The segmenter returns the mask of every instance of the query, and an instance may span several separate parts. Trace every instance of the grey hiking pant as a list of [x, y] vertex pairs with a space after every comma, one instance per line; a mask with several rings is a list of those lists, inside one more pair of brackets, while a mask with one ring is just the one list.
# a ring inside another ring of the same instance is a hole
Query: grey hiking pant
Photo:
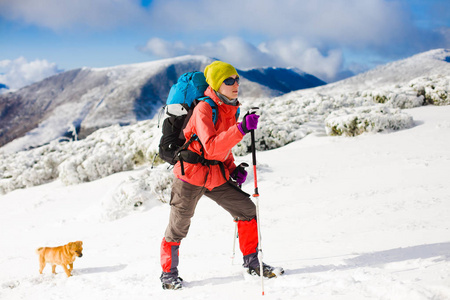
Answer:
[[256, 208], [249, 195], [241, 190], [231, 182], [227, 182], [222, 185], [217, 187], [210, 191], [203, 187], [193, 185], [176, 178], [173, 184], [170, 203], [171, 207], [169, 222], [165, 232], [165, 238], [167, 242], [180, 242], [187, 235], [196, 206], [200, 198], [204, 195], [213, 200], [231, 214], [232, 217], [241, 221], [249, 221], [256, 218]]

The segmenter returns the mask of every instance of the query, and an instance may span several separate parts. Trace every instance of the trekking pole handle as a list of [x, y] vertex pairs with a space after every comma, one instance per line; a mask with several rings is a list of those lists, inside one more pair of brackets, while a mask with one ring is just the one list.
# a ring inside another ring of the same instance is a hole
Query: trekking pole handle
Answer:
[[[257, 182], [256, 161], [256, 154], [255, 135], [255, 131], [254, 129], [250, 131], [251, 135], [251, 142], [252, 156], [253, 168], [254, 178], [255, 188], [254, 195], [252, 195], [256, 197], [260, 195], [259, 194]], [[251, 114], [255, 114], [259, 109], [259, 107], [252, 107], [249, 111], [248, 113]]]
[[260, 107], [252, 107], [248, 112], [248, 114], [254, 114], [258, 112], [259, 108]]
[[245, 168], [249, 167], [248, 163], [244, 162], [240, 163], [236, 168], [237, 169], [245, 170]]
[[[236, 167], [245, 171], [245, 168], [250, 166], [246, 163], [245, 162], [241, 163]], [[242, 188], [242, 184], [239, 184], [239, 188]]]
[[[239, 170], [240, 169], [245, 171], [245, 168], [250, 166], [247, 163], [243, 162], [239, 164], [236, 168], [236, 170]], [[241, 188], [242, 188], [242, 184], [238, 184], [238, 187]]]

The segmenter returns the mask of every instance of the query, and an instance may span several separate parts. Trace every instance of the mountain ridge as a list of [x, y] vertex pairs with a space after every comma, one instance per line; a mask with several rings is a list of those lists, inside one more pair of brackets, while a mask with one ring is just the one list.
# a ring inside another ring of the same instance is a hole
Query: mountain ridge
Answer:
[[346, 85], [355, 88], [378, 87], [390, 82], [402, 83], [406, 83], [418, 77], [441, 75], [450, 75], [450, 49], [441, 48], [428, 51], [414, 55], [410, 57], [385, 64], [363, 73], [335, 82], [326, 85], [326, 86], [315, 88], [318, 90], [329, 90]]
[[[50, 77], [14, 92], [0, 95], [0, 147], [21, 137], [24, 149], [41, 145], [62, 137], [72, 137], [74, 129], [78, 138], [84, 138], [98, 129], [116, 124], [127, 125], [143, 120], [153, 118], [165, 101], [169, 90], [182, 73], [202, 69], [214, 60], [204, 56], [184, 56], [180, 57], [141, 63], [103, 68], [80, 68], [67, 71]], [[317, 86], [326, 83], [311, 75], [288, 69], [278, 69], [274, 71], [270, 69], [266, 73], [265, 69], [251, 70], [238, 70], [242, 75], [242, 92], [240, 97], [273, 97], [301, 88]], [[33, 142], [27, 141], [29, 135], [33, 136]], [[41, 141], [36, 138], [39, 134]], [[269, 87], [264, 84], [271, 83]]]

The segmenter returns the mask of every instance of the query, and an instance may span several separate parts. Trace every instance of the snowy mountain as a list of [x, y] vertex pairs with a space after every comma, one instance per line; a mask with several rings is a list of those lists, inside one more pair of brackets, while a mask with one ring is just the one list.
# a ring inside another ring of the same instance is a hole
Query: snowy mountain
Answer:
[[[39, 146], [64, 136], [72, 138], [76, 134], [78, 139], [82, 139], [98, 129], [117, 124], [128, 125], [154, 117], [164, 102], [172, 85], [182, 73], [195, 70], [201, 70], [214, 60], [201, 56], [186, 56], [176, 58], [144, 63], [97, 69], [85, 68], [68, 71], [48, 78], [13, 93], [0, 95], [0, 147], [14, 140], [13, 151]], [[325, 83], [311, 75], [302, 73], [298, 70], [269, 68], [265, 69], [239, 71], [243, 76], [241, 98], [252, 97], [273, 97], [302, 88], [314, 87]]]
[[349, 88], [362, 90], [366, 88], [373, 88], [382, 87], [388, 85], [404, 85], [415, 79], [424, 77], [431, 78], [450, 75], [450, 49], [437, 49], [418, 54], [408, 58], [380, 66], [374, 69], [326, 86], [323, 90], [342, 89], [343, 85]]
[[[255, 105], [260, 107], [260, 124], [256, 133], [258, 150], [276, 149], [312, 134], [355, 136], [364, 133], [390, 132], [413, 127], [415, 119], [403, 110], [428, 104], [443, 105], [450, 105], [450, 84], [449, 63], [442, 57], [447, 57], [448, 51], [441, 49], [410, 58], [415, 63], [409, 63], [414, 68], [404, 67], [403, 72], [406, 78], [404, 82], [390, 82], [385, 85], [369, 86], [346, 80], [330, 85], [293, 92], [273, 99], [248, 99], [243, 101], [243, 112]], [[49, 182], [58, 179], [67, 184], [75, 184], [96, 180], [118, 172], [131, 170], [138, 166], [152, 162], [156, 154], [161, 132], [157, 125], [159, 121], [155, 118], [127, 126], [115, 125], [98, 130], [82, 140], [75, 142], [52, 142], [47, 145], [27, 151], [7, 151], [15, 148], [15, 141], [0, 149], [0, 194]], [[416, 66], [421, 63], [426, 64], [430, 63], [428, 57], [438, 55], [439, 59], [433, 58], [435, 65], [446, 66], [441, 68], [441, 74], [429, 74], [406, 81], [416, 76]], [[247, 155], [251, 141], [247, 135], [233, 150], [236, 156]], [[166, 178], [162, 176], [162, 186], [167, 184]], [[383, 77], [382, 73], [376, 73], [376, 77]], [[392, 71], [387, 69], [387, 77]], [[157, 160], [155, 164], [162, 163]]]

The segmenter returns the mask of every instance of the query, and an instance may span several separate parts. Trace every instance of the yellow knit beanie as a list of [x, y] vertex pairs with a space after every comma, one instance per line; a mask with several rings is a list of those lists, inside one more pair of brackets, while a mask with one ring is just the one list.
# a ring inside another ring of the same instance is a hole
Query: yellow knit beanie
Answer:
[[215, 61], [207, 66], [204, 71], [204, 74], [206, 78], [206, 82], [217, 92], [224, 80], [233, 75], [239, 76], [235, 68], [231, 65], [227, 63], [220, 61]]

